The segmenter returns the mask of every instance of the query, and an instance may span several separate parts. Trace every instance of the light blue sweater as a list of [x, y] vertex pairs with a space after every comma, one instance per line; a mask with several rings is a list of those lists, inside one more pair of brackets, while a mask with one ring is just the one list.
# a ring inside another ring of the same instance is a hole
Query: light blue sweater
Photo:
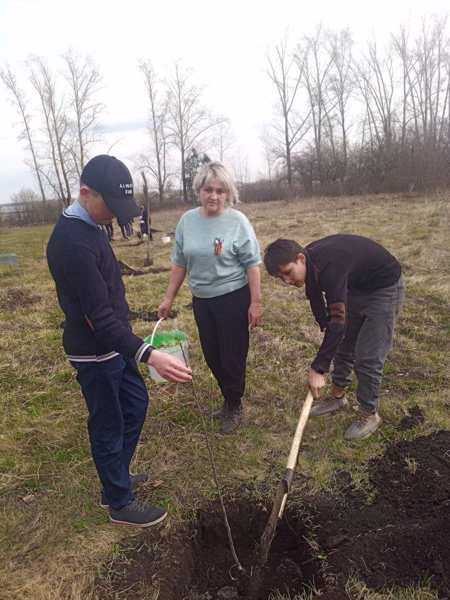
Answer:
[[248, 282], [246, 270], [261, 263], [259, 244], [252, 226], [244, 214], [232, 208], [227, 208], [219, 216], [205, 217], [199, 207], [188, 211], [182, 216], [176, 228], [175, 243], [172, 254], [172, 262], [187, 270], [189, 286], [194, 296], [201, 298], [208, 298], [227, 294], [243, 287]]

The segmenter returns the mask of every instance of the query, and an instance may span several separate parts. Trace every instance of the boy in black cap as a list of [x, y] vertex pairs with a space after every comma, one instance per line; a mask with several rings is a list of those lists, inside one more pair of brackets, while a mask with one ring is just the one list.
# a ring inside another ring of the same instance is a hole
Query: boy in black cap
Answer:
[[315, 398], [319, 397], [321, 389], [325, 384], [325, 376], [333, 360], [331, 395], [313, 404], [311, 415], [316, 416], [332, 413], [348, 405], [344, 390], [350, 385], [353, 368], [358, 379], [357, 398], [359, 405], [359, 417], [345, 432], [345, 438], [350, 440], [370, 436], [379, 426], [382, 420], [378, 413], [379, 393], [385, 359], [392, 344], [394, 325], [403, 301], [404, 292], [400, 263], [385, 248], [370, 239], [354, 235], [333, 235], [313, 242], [304, 248], [292, 240], [279, 239], [269, 245], [265, 251], [264, 263], [269, 274], [281, 278], [285, 283], [299, 287], [305, 286], [305, 292], [316, 320], [324, 334], [322, 343], [309, 371], [308, 384]]
[[146, 527], [162, 521], [167, 515], [166, 510], [136, 501], [133, 492], [134, 485], [146, 477], [142, 475], [130, 475], [129, 468], [144, 421], [148, 404], [147, 390], [137, 366], [138, 361], [150, 364], [165, 378], [179, 383], [191, 380], [190, 369], [172, 356], [155, 350], [132, 333], [128, 320], [128, 307], [119, 267], [102, 225], [110, 223], [114, 216], [123, 221], [128, 221], [140, 213], [133, 197], [133, 182], [127, 167], [113, 156], [99, 155], [88, 161], [81, 175], [79, 199], [64, 211], [56, 224], [47, 246], [47, 257], [50, 270], [55, 282], [59, 303], [66, 316], [63, 338], [63, 345], [69, 360], [77, 371], [77, 379], [81, 387], [89, 411], [88, 428], [92, 455], [103, 487], [101, 505], [108, 508], [111, 522]]

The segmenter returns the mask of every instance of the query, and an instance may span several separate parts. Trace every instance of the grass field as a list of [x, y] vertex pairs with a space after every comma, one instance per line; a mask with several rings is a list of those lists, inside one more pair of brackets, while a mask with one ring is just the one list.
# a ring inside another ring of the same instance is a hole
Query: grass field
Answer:
[[[0, 230], [0, 253], [17, 253], [18, 267], [0, 265], [0, 599], [9, 600], [95, 599], [94, 581], [101, 568], [118, 552], [120, 541], [131, 532], [108, 524], [104, 510], [98, 507], [99, 487], [87, 444], [85, 407], [73, 372], [62, 351], [60, 323], [63, 319], [44, 257], [50, 226]], [[447, 193], [430, 196], [409, 198], [387, 196], [323, 199], [245, 206], [241, 209], [250, 217], [262, 247], [277, 237], [293, 238], [302, 243], [336, 232], [365, 234], [386, 246], [402, 262], [406, 285], [406, 303], [396, 332], [395, 346], [386, 365], [381, 410], [385, 425], [369, 440], [349, 444], [343, 440], [342, 431], [351, 418], [349, 412], [332, 419], [311, 421], [307, 428], [299, 466], [311, 493], [333, 488], [335, 470], [345, 468], [357, 486], [367, 487], [366, 461], [382, 454], [387, 444], [442, 429], [450, 430], [450, 202]], [[222, 484], [228, 494], [246, 483], [264, 495], [276, 485], [284, 466], [299, 409], [305, 394], [305, 374], [321, 340], [303, 292], [287, 287], [263, 273], [264, 320], [262, 326], [252, 333], [246, 396], [246, 424], [234, 437], [212, 437]], [[135, 470], [150, 470], [155, 480], [142, 492], [146, 497], [169, 508], [167, 535], [182, 522], [193, 518], [198, 507], [216, 495], [191, 385], [155, 384], [146, 375], [151, 399], [151, 407], [135, 460]], [[205, 407], [219, 402], [219, 394], [202, 357], [193, 320], [188, 289], [184, 286], [173, 307], [179, 311], [176, 325], [188, 333], [196, 384]], [[162, 298], [169, 275], [165, 273], [126, 278], [127, 297], [132, 310], [155, 310]], [[135, 266], [143, 266], [145, 248], [117, 240], [112, 244], [118, 257]], [[417, 600], [435, 598], [426, 588], [383, 595], [362, 595], [357, 582], [349, 582], [349, 589], [358, 590], [349, 598], [413, 598]], [[400, 432], [396, 425], [412, 406], [418, 406], [426, 416], [423, 423], [411, 431]], [[170, 250], [157, 236], [151, 247], [155, 266], [168, 266]], [[181, 211], [157, 213], [153, 225], [163, 231], [173, 230]], [[135, 333], [149, 335], [152, 323], [134, 321]]]

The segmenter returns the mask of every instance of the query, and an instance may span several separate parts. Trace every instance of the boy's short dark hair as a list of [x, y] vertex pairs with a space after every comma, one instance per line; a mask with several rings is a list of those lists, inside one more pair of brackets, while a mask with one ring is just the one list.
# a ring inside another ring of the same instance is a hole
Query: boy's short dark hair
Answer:
[[264, 263], [268, 273], [273, 276], [277, 276], [281, 267], [296, 260], [298, 254], [304, 254], [305, 252], [303, 247], [294, 240], [282, 239], [280, 238], [271, 243], [265, 248], [264, 257]]

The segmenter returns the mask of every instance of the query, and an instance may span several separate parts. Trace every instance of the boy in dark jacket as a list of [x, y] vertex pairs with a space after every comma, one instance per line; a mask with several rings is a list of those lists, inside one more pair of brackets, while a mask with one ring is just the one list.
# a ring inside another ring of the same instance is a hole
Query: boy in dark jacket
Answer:
[[66, 315], [62, 345], [74, 369], [89, 411], [88, 428], [92, 455], [102, 485], [101, 506], [108, 508], [111, 522], [146, 527], [158, 523], [166, 517], [166, 511], [135, 499], [133, 489], [138, 482], [146, 478], [142, 475], [130, 475], [129, 468], [145, 418], [148, 402], [148, 396], [145, 384], [137, 366], [138, 361], [150, 364], [165, 378], [180, 382], [191, 380], [190, 369], [172, 356], [155, 350], [132, 332], [128, 319], [129, 312], [119, 266], [102, 226], [111, 222], [114, 216], [126, 222], [140, 213], [133, 197], [133, 182], [127, 167], [113, 156], [99, 155], [90, 160], [85, 166], [81, 175], [79, 199], [66, 209], [55, 226], [47, 246], [47, 257], [50, 270], [55, 281], [59, 304]]
[[311, 415], [316, 416], [333, 413], [349, 404], [344, 393], [351, 382], [352, 369], [359, 380], [356, 393], [359, 406], [359, 416], [345, 432], [345, 438], [350, 440], [370, 436], [379, 426], [382, 420], [378, 413], [379, 403], [379, 391], [385, 359], [392, 344], [394, 326], [403, 302], [404, 290], [400, 263], [385, 248], [370, 239], [361, 236], [337, 234], [315, 241], [304, 248], [292, 240], [278, 239], [266, 248], [264, 260], [268, 273], [282, 279], [285, 283], [299, 287], [305, 286], [305, 292], [316, 320], [324, 334], [322, 343], [309, 371], [308, 384], [315, 398], [319, 398], [321, 389], [326, 385], [325, 376], [333, 360], [331, 395], [313, 404]]

